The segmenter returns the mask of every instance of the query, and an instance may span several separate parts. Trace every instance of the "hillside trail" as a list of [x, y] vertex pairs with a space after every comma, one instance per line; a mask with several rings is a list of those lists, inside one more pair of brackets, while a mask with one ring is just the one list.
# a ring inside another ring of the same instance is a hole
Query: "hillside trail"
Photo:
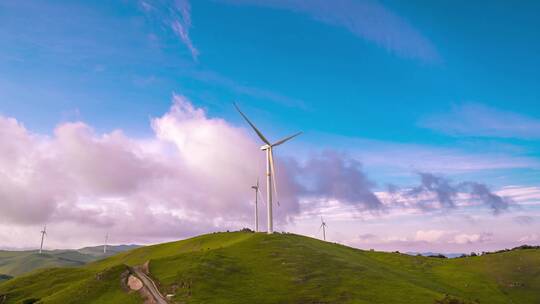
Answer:
[[158, 288], [156, 283], [147, 275], [143, 269], [147, 269], [147, 265], [145, 262], [145, 265], [141, 267], [128, 267], [133, 275], [140, 279], [143, 284], [145, 289], [148, 291], [148, 295], [150, 296], [149, 303], [154, 304], [168, 304], [167, 300], [163, 296], [160, 292]]

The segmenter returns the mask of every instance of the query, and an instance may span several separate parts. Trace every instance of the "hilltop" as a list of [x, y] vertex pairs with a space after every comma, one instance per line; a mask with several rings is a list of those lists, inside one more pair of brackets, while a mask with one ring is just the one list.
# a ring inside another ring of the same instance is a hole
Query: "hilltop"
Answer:
[[142, 265], [148, 261], [148, 270], [162, 293], [171, 295], [170, 303], [405, 303], [434, 303], [447, 295], [464, 303], [538, 303], [540, 299], [540, 249], [525, 249], [457, 259], [444, 259], [393, 253], [365, 251], [293, 234], [279, 234], [267, 235], [262, 233], [232, 232], [203, 235], [187, 240], [144, 247], [129, 251], [76, 268], [56, 268], [37, 271], [0, 284], [0, 304], [17, 303], [24, 300], [39, 300], [43, 303], [143, 303], [139, 293], [128, 292], [122, 282], [126, 277], [128, 266]]
[[80, 266], [96, 260], [108, 257], [118, 253], [140, 247], [137, 245], [118, 245], [116, 246], [108, 246], [106, 255], [103, 252], [103, 246], [88, 247], [72, 250], [60, 250], [44, 251], [40, 255], [37, 250], [23, 251], [10, 251], [0, 250], [0, 281], [4, 280], [10, 277], [14, 277], [40, 268], [63, 267], [67, 267]]

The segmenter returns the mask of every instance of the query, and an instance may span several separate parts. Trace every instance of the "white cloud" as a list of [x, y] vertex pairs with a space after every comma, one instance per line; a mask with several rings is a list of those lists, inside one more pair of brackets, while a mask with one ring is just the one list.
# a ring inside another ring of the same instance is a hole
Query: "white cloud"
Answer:
[[523, 205], [540, 205], [540, 187], [532, 186], [506, 186], [497, 191], [498, 195], [510, 197], [513, 200]]
[[538, 242], [540, 242], [540, 235], [535, 233], [531, 234], [530, 234], [520, 237], [518, 241], [524, 243], [529, 243], [527, 244]]
[[[82, 225], [113, 229], [127, 239], [136, 236], [144, 240], [157, 236], [183, 236], [214, 229], [232, 227], [240, 228], [251, 216], [251, 192], [249, 187], [262, 170], [263, 156], [244, 130], [234, 127], [219, 119], [208, 118], [203, 110], [195, 108], [182, 96], [174, 96], [174, 104], [168, 113], [152, 121], [156, 136], [149, 139], [136, 139], [128, 137], [118, 130], [100, 135], [82, 122], [60, 124], [51, 137], [31, 133], [13, 118], [0, 118], [0, 200], [2, 208], [0, 221], [22, 226], [49, 223], [78, 223]], [[276, 214], [278, 221], [284, 221], [289, 212], [295, 212], [298, 208], [282, 208], [283, 214]], [[295, 206], [297, 202], [291, 199], [287, 204]], [[288, 189], [283, 187], [285, 198]]]
[[[208, 117], [203, 109], [195, 107], [183, 96], [174, 94], [172, 107], [167, 113], [152, 120], [153, 137], [140, 139], [127, 136], [120, 130], [99, 134], [82, 122], [64, 123], [59, 125], [52, 136], [34, 134], [13, 118], [0, 118], [0, 203], [2, 208], [0, 222], [18, 227], [23, 231], [47, 223], [57, 237], [67, 228], [71, 237], [81, 236], [82, 240], [90, 233], [100, 236], [103, 230], [108, 230], [119, 239], [146, 242], [192, 235], [214, 230], [237, 229], [251, 224], [253, 211], [251, 186], [264, 171], [264, 154], [248, 131], [234, 126], [221, 119]], [[278, 227], [292, 221], [301, 211], [299, 202], [304, 196], [320, 202], [341, 199], [343, 203], [368, 209], [378, 207], [372, 203], [376, 196], [369, 190], [372, 186], [363, 173], [358, 163], [350, 161], [345, 155], [334, 153], [316, 154], [304, 164], [290, 158], [281, 158], [277, 155], [277, 177], [280, 205], [274, 210]], [[299, 176], [320, 182], [314, 187], [306, 188], [297, 182]], [[335, 185], [325, 182], [328, 168], [333, 165]], [[261, 211], [261, 222], [265, 221], [265, 212]]]
[[416, 232], [415, 240], [417, 241], [434, 242], [438, 241], [444, 236], [448, 234], [449, 232], [442, 230], [429, 230], [423, 231], [425, 230], [420, 230]]
[[491, 241], [493, 239], [493, 235], [490, 233], [482, 233], [480, 234], [457, 234], [454, 238], [454, 242], [458, 244], [465, 244], [482, 243]]
[[[51, 233], [47, 244], [63, 247], [84, 243], [89, 244], [100, 242], [106, 230], [119, 241], [145, 243], [169, 240], [217, 230], [236, 229], [253, 224], [252, 191], [250, 187], [264, 171], [264, 155], [250, 130], [234, 126], [222, 119], [209, 117], [203, 109], [195, 107], [185, 96], [174, 95], [172, 108], [166, 113], [152, 120], [151, 124], [154, 134], [147, 138], [133, 138], [118, 130], [100, 134], [82, 122], [61, 123], [51, 135], [34, 134], [15, 119], [0, 117], [0, 238], [4, 246], [25, 246], [37, 243], [32, 238], [22, 239], [11, 236], [39, 233], [40, 226], [47, 223]], [[301, 160], [279, 156], [282, 150], [278, 150], [277, 173], [281, 207], [276, 208], [277, 230], [290, 226], [295, 220], [303, 221], [323, 214], [329, 222], [353, 221], [388, 222], [416, 219], [426, 213], [413, 202], [398, 204], [392, 203], [392, 193], [372, 191], [375, 185], [363, 171], [361, 164], [345, 154], [330, 151], [325, 153], [316, 152]], [[442, 243], [464, 244], [484, 242], [490, 238], [489, 234], [459, 234], [441, 229], [418, 229], [403, 235], [356, 238], [351, 243], [407, 247]], [[528, 197], [536, 192], [532, 190], [513, 187], [501, 190]], [[456, 207], [470, 206], [459, 194], [456, 198]], [[261, 221], [264, 222], [265, 212], [261, 212]], [[299, 179], [307, 182], [300, 185]]]

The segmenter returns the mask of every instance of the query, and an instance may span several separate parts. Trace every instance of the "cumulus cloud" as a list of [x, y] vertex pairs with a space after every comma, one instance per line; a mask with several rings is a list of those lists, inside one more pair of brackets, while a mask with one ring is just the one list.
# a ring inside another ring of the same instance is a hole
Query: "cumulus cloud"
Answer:
[[[209, 117], [205, 110], [195, 106], [183, 95], [173, 95], [172, 105], [168, 112], [151, 120], [153, 135], [146, 138], [132, 138], [119, 129], [102, 134], [83, 122], [62, 123], [49, 135], [33, 133], [14, 118], [0, 117], [0, 231], [8, 227], [30, 228], [47, 223], [52, 232], [64, 239], [75, 238], [79, 240], [91, 234], [101, 239], [101, 233], [107, 230], [119, 240], [138, 242], [153, 242], [184, 237], [217, 230], [236, 229], [251, 225], [253, 218], [252, 186], [265, 170], [264, 154], [260, 151], [257, 139], [250, 130], [235, 126], [220, 118]], [[485, 185], [474, 182], [454, 183], [444, 178], [427, 173], [420, 174], [421, 185], [404, 189], [392, 185], [387, 192], [374, 192], [376, 185], [364, 172], [361, 163], [347, 154], [333, 151], [315, 152], [306, 158], [282, 157], [278, 149], [276, 156], [278, 190], [280, 206], [274, 209], [278, 227], [291, 223], [304, 216], [326, 210], [331, 213], [341, 212], [345, 215], [373, 213], [370, 215], [402, 213], [404, 209], [426, 211], [455, 208], [464, 205], [484, 205], [497, 213], [508, 209], [511, 200], [491, 192]], [[396, 239], [389, 237], [381, 241], [386, 244], [403, 243], [431, 243], [442, 241], [463, 242], [468, 238], [463, 236], [452, 239], [453, 234], [437, 230], [419, 230], [413, 237]], [[359, 242], [377, 243], [377, 237], [366, 235]], [[468, 237], [470, 242], [485, 240], [487, 236], [481, 234], [482, 238]], [[0, 239], [17, 242], [1, 231]], [[265, 212], [260, 212], [261, 222], [265, 221]]]
[[[453, 230], [430, 229], [426, 230], [417, 230], [416, 233], [403, 233], [403, 231], [381, 231], [379, 235], [371, 234], [362, 234], [352, 239], [344, 241], [351, 245], [361, 247], [376, 248], [379, 250], [402, 250], [407, 251], [413, 249], [423, 251], [430, 251], [435, 248], [448, 252], [478, 249], [479, 245], [488, 246], [494, 244], [494, 234], [487, 232], [461, 232]], [[526, 236], [526, 240], [534, 240], [535, 235]]]
[[439, 240], [449, 232], [442, 230], [431, 230], [423, 231], [425, 230], [420, 230], [416, 232], [415, 239], [417, 241], [434, 242]]
[[467, 244], [482, 243], [491, 241], [493, 238], [493, 234], [489, 233], [481, 233], [479, 234], [457, 234], [454, 238], [454, 242], [457, 244]]
[[[50, 136], [32, 133], [15, 119], [0, 117], [0, 197], [1, 206], [0, 222], [24, 226], [52, 223], [51, 230], [56, 225], [81, 227], [70, 230], [73, 234], [86, 233], [92, 228], [109, 230], [118, 238], [144, 242], [191, 235], [214, 230], [235, 229], [251, 224], [253, 211], [251, 186], [264, 171], [264, 155], [249, 130], [234, 126], [222, 119], [209, 117], [203, 109], [195, 107], [185, 96], [174, 95], [170, 111], [150, 121], [154, 135], [148, 138], [131, 138], [118, 129], [101, 135], [88, 125], [81, 122], [60, 123]], [[375, 185], [364, 174], [359, 163], [343, 154], [333, 152], [317, 153], [305, 160], [279, 157], [279, 150], [276, 156], [280, 207], [275, 208], [275, 217], [278, 224], [290, 223], [301, 211], [300, 200], [306, 196], [315, 201], [338, 200], [365, 210], [381, 208], [381, 203], [371, 190]], [[264, 223], [265, 212], [260, 215]]]
[[[156, 135], [149, 139], [136, 139], [128, 137], [118, 130], [99, 135], [87, 125], [81, 122], [60, 124], [51, 137], [31, 133], [13, 118], [1, 118], [0, 181], [1, 221], [25, 225], [33, 223], [58, 222], [75, 222], [89, 225], [117, 227], [123, 233], [136, 235], [144, 230], [149, 235], [168, 235], [172, 230], [176, 236], [187, 235], [183, 228], [196, 226], [199, 232], [242, 225], [251, 214], [249, 185], [254, 182], [260, 170], [262, 158], [255, 144], [243, 130], [230, 125], [220, 119], [208, 118], [202, 109], [195, 108], [183, 97], [175, 94], [172, 109], [161, 117], [151, 120]], [[185, 226], [185, 222], [198, 224]], [[295, 208], [290, 208], [287, 212], [294, 212]]]

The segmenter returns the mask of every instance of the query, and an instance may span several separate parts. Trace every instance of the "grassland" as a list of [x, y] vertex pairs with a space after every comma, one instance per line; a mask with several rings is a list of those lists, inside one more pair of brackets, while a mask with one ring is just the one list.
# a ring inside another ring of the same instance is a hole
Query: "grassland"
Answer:
[[[103, 246], [90, 247], [74, 250], [62, 250], [44, 251], [40, 255], [37, 250], [29, 251], [0, 251], [0, 275], [12, 276], [18, 276], [41, 268], [64, 267], [72, 267], [81, 266], [90, 262], [110, 256], [114, 255], [120, 252], [140, 247], [135, 245], [120, 245], [116, 246], [109, 246], [107, 254], [103, 254]], [[0, 276], [0, 282], [3, 278]]]
[[420, 303], [431, 303], [448, 295], [469, 303], [540, 303], [540, 250], [520, 250], [482, 256], [453, 259], [445, 259], [410, 256], [402, 254], [365, 251], [292, 234], [279, 234], [269, 235], [258, 233], [234, 232], [210, 234], [182, 241], [139, 248], [79, 267], [41, 270], [0, 284], [0, 303], [16, 303], [31, 298], [39, 299], [44, 303], [138, 303], [142, 301], [138, 295], [123, 290], [120, 277], [128, 265], [140, 265], [149, 260], [150, 272], [164, 294], [174, 294], [172, 301], [176, 303]]

